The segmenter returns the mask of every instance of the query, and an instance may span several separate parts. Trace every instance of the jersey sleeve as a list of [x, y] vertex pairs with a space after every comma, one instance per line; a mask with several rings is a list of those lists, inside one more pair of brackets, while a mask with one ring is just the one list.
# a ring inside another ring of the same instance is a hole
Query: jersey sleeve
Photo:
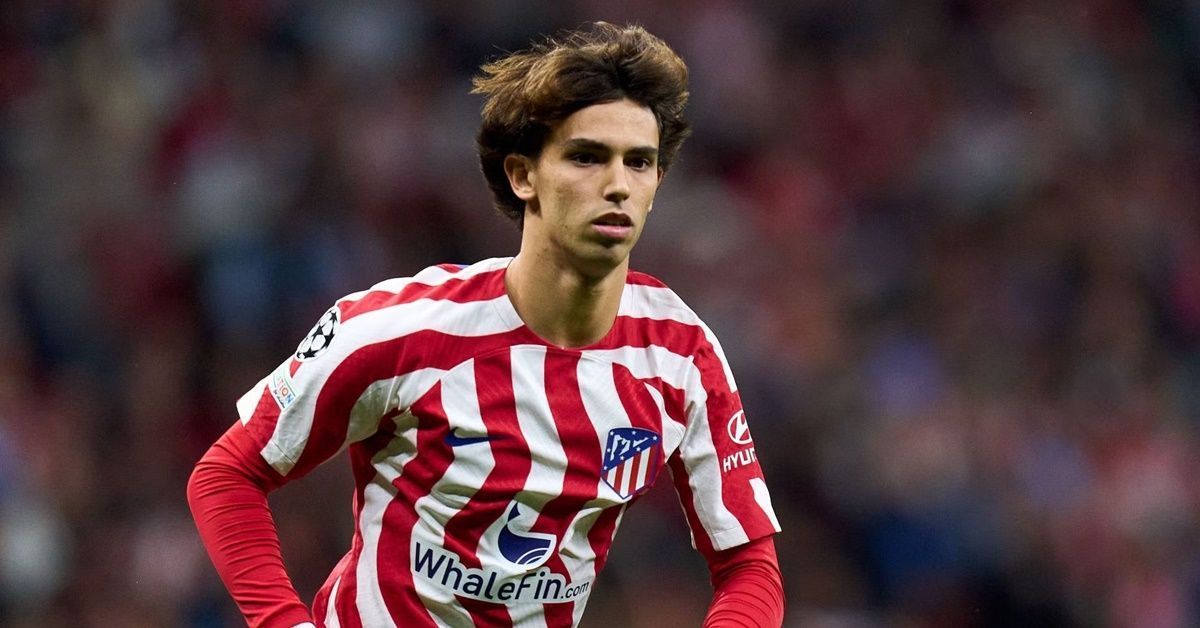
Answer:
[[335, 454], [349, 444], [369, 437], [378, 430], [382, 418], [395, 408], [401, 378], [396, 375], [394, 351], [381, 350], [380, 332], [369, 316], [356, 316], [353, 301], [341, 301], [326, 311], [314, 327], [302, 340], [295, 353], [236, 401], [239, 419], [266, 462], [285, 479], [299, 477]]
[[780, 531], [749, 428], [749, 424], [729, 366], [719, 343], [708, 328], [704, 327], [704, 340], [694, 353], [694, 380], [686, 391], [686, 430], [680, 446], [668, 462], [691, 532], [693, 545], [703, 553], [725, 550]]
[[704, 556], [711, 572], [714, 594], [703, 624], [704, 628], [758, 628], [777, 627], [782, 624], [786, 604], [781, 574], [772, 539], [765, 537], [731, 549]]

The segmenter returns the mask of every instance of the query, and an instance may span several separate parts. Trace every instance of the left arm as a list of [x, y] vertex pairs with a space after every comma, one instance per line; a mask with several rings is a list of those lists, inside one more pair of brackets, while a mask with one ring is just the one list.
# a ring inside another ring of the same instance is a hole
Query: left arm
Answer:
[[668, 464], [689, 525], [694, 547], [707, 559], [715, 594], [705, 617], [705, 628], [776, 627], [782, 625], [784, 601], [782, 578], [772, 537], [781, 530], [773, 509], [737, 387], [718, 341], [702, 323], [703, 334], [693, 352], [695, 369], [685, 390], [687, 422], [683, 439]]
[[727, 550], [703, 553], [709, 568], [714, 589], [714, 595], [703, 624], [704, 628], [761, 628], [782, 626], [784, 612], [784, 595], [781, 575], [772, 538], [764, 537]]

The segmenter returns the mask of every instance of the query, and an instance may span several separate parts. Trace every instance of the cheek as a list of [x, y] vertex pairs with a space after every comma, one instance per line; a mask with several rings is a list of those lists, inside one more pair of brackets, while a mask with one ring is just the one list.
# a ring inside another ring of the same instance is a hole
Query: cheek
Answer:
[[640, 199], [640, 207], [643, 207], [646, 213], [650, 212], [657, 190], [657, 185], [648, 185]]
[[549, 191], [549, 200], [553, 204], [558, 222], [566, 223], [571, 220], [573, 214], [578, 213], [578, 209], [583, 206], [583, 199], [586, 198], [577, 185], [573, 185], [569, 182], [565, 182]]

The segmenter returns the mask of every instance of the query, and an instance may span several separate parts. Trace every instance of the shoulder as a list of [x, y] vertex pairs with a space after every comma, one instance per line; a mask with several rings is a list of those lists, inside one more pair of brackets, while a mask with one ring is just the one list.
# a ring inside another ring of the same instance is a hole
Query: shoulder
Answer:
[[627, 277], [620, 310], [621, 314], [636, 318], [644, 318], [658, 320], [667, 320], [684, 325], [705, 328], [704, 324], [699, 317], [685, 302], [682, 298], [658, 278], [642, 272], [630, 271]]
[[630, 335], [638, 338], [648, 346], [663, 346], [675, 353], [689, 356], [703, 372], [722, 373], [730, 389], [737, 390], [728, 363], [720, 343], [712, 330], [688, 304], [662, 281], [648, 274], [631, 271], [627, 279], [619, 314], [631, 320], [631, 328], [640, 331]]
[[381, 310], [426, 301], [466, 304], [491, 300], [504, 294], [503, 273], [510, 258], [491, 258], [469, 265], [445, 263], [428, 267], [409, 277], [392, 278], [379, 282], [368, 289], [346, 295], [337, 301], [336, 307], [343, 322], [356, 317]]
[[508, 332], [505, 322], [495, 315], [494, 298], [504, 296], [503, 275], [508, 259], [496, 258], [469, 265], [443, 264], [428, 267], [409, 277], [392, 278], [338, 299], [302, 341], [294, 357], [306, 366], [295, 365], [290, 375], [302, 374], [322, 378], [335, 371], [351, 374], [340, 379], [343, 384], [396, 376], [429, 367], [445, 368], [453, 361], [476, 350], [475, 338]]

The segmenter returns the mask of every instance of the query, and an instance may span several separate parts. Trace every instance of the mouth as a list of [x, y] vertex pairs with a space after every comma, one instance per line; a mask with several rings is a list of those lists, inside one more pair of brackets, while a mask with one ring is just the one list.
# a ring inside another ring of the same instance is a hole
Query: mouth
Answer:
[[611, 212], [604, 214], [592, 221], [592, 224], [600, 226], [628, 227], [632, 227], [633, 223], [632, 219], [629, 215], [619, 212]]
[[632, 235], [633, 220], [629, 215], [619, 212], [611, 212], [604, 214], [592, 221], [593, 229], [604, 238], [616, 241], [626, 240]]

